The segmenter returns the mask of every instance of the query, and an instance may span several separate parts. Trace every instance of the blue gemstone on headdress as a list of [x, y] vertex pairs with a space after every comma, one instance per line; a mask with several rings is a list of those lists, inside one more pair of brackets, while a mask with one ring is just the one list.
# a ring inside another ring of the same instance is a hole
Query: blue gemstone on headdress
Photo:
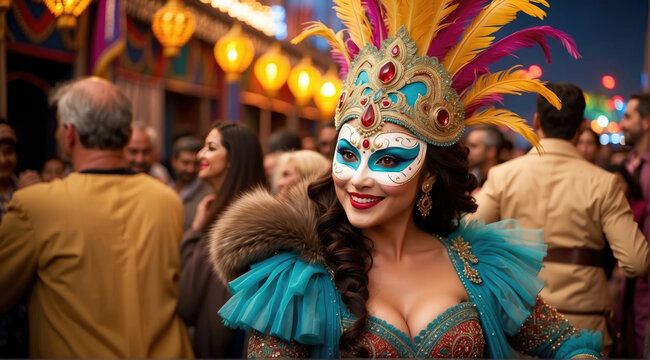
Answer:
[[383, 93], [383, 89], [380, 89], [376, 91], [373, 97], [373, 101], [377, 101], [378, 100], [382, 97]]

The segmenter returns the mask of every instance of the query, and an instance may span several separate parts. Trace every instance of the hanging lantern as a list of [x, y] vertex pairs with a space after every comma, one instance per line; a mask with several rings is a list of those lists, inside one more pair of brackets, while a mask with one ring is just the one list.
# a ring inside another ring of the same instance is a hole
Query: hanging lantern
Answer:
[[227, 81], [232, 82], [238, 80], [242, 72], [246, 70], [251, 63], [254, 56], [254, 46], [250, 39], [242, 35], [241, 27], [240, 23], [236, 23], [229, 32], [217, 41], [214, 48], [214, 55], [218, 64], [225, 73]]
[[338, 103], [342, 87], [342, 83], [335, 68], [331, 67], [323, 77], [319, 88], [314, 97], [314, 101], [321, 113], [323, 120], [330, 120], [333, 115]]
[[57, 29], [73, 29], [76, 25], [76, 18], [81, 15], [86, 8], [90, 4], [91, 0], [43, 0], [46, 6], [57, 18]]
[[11, 5], [11, 0], [0, 0], [0, 12], [7, 12], [9, 9]]
[[275, 43], [268, 51], [257, 60], [254, 66], [254, 72], [256, 77], [264, 89], [272, 96], [279, 90], [286, 81], [289, 75], [290, 67], [289, 60], [281, 53], [279, 43]]
[[168, 57], [173, 57], [178, 55], [182, 46], [189, 40], [193, 33], [195, 28], [195, 20], [194, 15], [185, 8], [181, 0], [168, 0], [166, 4], [155, 13], [152, 22], [152, 30], [157, 39], [164, 47], [163, 54]]
[[320, 73], [312, 64], [310, 57], [304, 57], [298, 65], [291, 70], [288, 81], [288, 85], [290, 90], [296, 99], [297, 104], [301, 106], [305, 105], [316, 91], [319, 89], [320, 83]]

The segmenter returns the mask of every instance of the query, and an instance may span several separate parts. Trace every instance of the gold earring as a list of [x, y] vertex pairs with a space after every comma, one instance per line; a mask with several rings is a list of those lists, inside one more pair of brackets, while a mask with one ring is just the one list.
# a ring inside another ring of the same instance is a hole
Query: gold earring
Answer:
[[423, 219], [427, 217], [432, 207], [432, 200], [429, 194], [432, 188], [432, 184], [427, 182], [422, 185], [422, 189], [423, 194], [419, 199], [417, 205], [419, 211]]

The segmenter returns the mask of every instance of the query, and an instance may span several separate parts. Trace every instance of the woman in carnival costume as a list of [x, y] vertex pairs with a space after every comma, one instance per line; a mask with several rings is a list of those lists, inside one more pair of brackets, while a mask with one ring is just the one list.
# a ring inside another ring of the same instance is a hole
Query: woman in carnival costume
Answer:
[[518, 352], [547, 358], [599, 357], [601, 334], [579, 331], [537, 296], [544, 284], [536, 277], [546, 252], [539, 231], [522, 231], [514, 220], [487, 225], [461, 220], [477, 208], [470, 194], [477, 180], [468, 173], [467, 149], [457, 143], [466, 126], [485, 124], [507, 125], [537, 146], [537, 137], [515, 113], [486, 106], [501, 100], [502, 94], [540, 93], [559, 109], [559, 99], [540, 82], [515, 68], [490, 74], [487, 65], [519, 48], [539, 43], [548, 56], [547, 35], [559, 39], [573, 56], [579, 57], [570, 36], [546, 26], [523, 30], [494, 43], [493, 33], [516, 17], [519, 11], [543, 19], [546, 0], [442, 0], [335, 0], [335, 10], [347, 29], [337, 33], [315, 22], [293, 41], [320, 34], [329, 40], [345, 78], [335, 118], [338, 135], [331, 173], [306, 186], [296, 186], [287, 194], [274, 198], [263, 190], [247, 194], [222, 214], [212, 232], [211, 257], [220, 278], [228, 283], [233, 296], [218, 312], [226, 325], [251, 331], [248, 353], [250, 357], [456, 357], [517, 358]]

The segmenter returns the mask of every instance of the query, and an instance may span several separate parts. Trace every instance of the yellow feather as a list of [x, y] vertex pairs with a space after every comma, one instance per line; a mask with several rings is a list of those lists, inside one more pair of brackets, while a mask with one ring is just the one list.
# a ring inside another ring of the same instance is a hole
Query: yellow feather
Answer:
[[491, 107], [475, 114], [465, 120], [465, 126], [488, 125], [505, 126], [518, 133], [522, 136], [537, 149], [540, 154], [544, 152], [543, 151], [536, 133], [527, 125], [526, 121], [516, 114], [508, 110], [493, 108], [495, 107]]
[[419, 39], [423, 37], [428, 29], [426, 25], [428, 21], [434, 14], [433, 2], [430, 0], [410, 0], [402, 3], [398, 10], [399, 17], [398, 24], [398, 28], [404, 25], [413, 42], [415, 42], [418, 49], [420, 48]]
[[478, 53], [491, 45], [494, 39], [491, 35], [505, 25], [515, 19], [518, 12], [521, 11], [531, 16], [543, 19], [546, 14], [537, 4], [541, 4], [548, 7], [547, 0], [494, 0], [489, 5], [482, 9], [463, 34], [460, 40], [450, 51], [442, 62], [445, 67], [453, 77], [460, 68], [476, 56]]
[[365, 14], [365, 10], [362, 5], [360, 0], [334, 0], [334, 4], [338, 5], [334, 7], [338, 17], [347, 28], [351, 40], [361, 49], [368, 43], [371, 41], [372, 32], [370, 24]]
[[450, 25], [449, 24], [443, 25], [441, 23], [448, 15], [458, 7], [458, 4], [451, 5], [455, 0], [434, 0], [432, 3], [432, 8], [434, 9], [434, 13], [428, 18], [423, 19], [429, 26], [423, 27], [426, 31], [421, 39], [417, 39], [416, 43], [418, 46], [418, 55], [425, 56], [432, 41], [439, 31]]
[[509, 94], [520, 95], [525, 92], [534, 93], [538, 93], [547, 99], [547, 101], [559, 110], [561, 107], [561, 102], [557, 95], [543, 85], [545, 84], [537, 79], [527, 77], [526, 73], [520, 70], [516, 70], [521, 66], [514, 66], [508, 70], [500, 71], [493, 74], [486, 74], [479, 77], [472, 87], [461, 96], [461, 101], [466, 109], [477, 104], [486, 97], [495, 94]]
[[291, 44], [297, 44], [301, 42], [306, 38], [310, 36], [317, 35], [324, 37], [329, 43], [332, 48], [341, 53], [346, 57], [348, 64], [351, 62], [343, 36], [343, 30], [336, 33], [321, 22], [313, 21], [315, 22], [308, 22], [309, 26], [305, 28], [302, 32], [291, 40]]
[[382, 2], [385, 8], [385, 16], [387, 20], [388, 36], [394, 38], [400, 25], [399, 21], [399, 12], [400, 6], [402, 2], [401, 0], [383, 0]]

